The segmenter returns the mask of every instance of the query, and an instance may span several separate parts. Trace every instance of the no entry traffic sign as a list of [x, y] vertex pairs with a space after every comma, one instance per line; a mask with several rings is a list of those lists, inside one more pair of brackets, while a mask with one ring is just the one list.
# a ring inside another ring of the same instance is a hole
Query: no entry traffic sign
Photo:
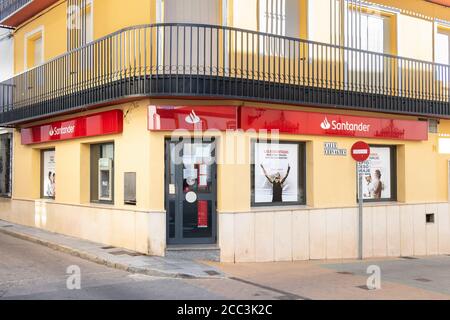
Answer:
[[360, 141], [354, 144], [351, 149], [351, 154], [354, 160], [358, 162], [362, 162], [367, 161], [370, 155], [370, 147], [367, 143]]

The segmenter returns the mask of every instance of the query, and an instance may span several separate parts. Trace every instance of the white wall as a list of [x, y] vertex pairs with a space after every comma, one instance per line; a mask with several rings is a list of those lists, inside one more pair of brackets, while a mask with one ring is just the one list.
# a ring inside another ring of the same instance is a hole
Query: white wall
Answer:
[[13, 56], [14, 52], [13, 45], [13, 38], [8, 39], [6, 36], [11, 31], [0, 28], [0, 81], [13, 77]]
[[[219, 213], [219, 240], [222, 262], [259, 262], [282, 261], [340, 259], [353, 259], [358, 257], [358, 213], [357, 208], [335, 208], [337, 209], [269, 210], [262, 209], [244, 213]], [[364, 210], [363, 227], [363, 254], [366, 258], [437, 255], [450, 254], [450, 211], [447, 203], [408, 205], [394, 204], [366, 206]], [[426, 223], [425, 215], [431, 213], [435, 213], [435, 223]]]

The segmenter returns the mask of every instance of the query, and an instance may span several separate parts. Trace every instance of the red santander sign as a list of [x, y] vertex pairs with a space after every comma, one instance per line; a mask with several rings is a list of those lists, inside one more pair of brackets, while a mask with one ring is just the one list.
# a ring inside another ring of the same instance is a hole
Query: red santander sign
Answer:
[[230, 130], [234, 130], [238, 128], [238, 108], [234, 106], [148, 106], [148, 130], [153, 131], [170, 131], [182, 129], [185, 130], [198, 130], [202, 131], [211, 130], [218, 130], [223, 131]]
[[358, 162], [363, 162], [368, 160], [370, 156], [370, 147], [367, 143], [360, 141], [359, 141], [352, 146], [351, 150], [351, 154], [353, 159]]
[[106, 112], [98, 113], [69, 119], [27, 128], [21, 129], [21, 141], [23, 145], [26, 145], [56, 141], [103, 135], [122, 133], [123, 129], [123, 114], [122, 110], [112, 110]]
[[247, 107], [242, 109], [241, 114], [241, 128], [245, 130], [253, 129], [258, 130], [277, 130], [281, 133], [305, 135], [317, 135], [368, 138], [388, 139], [421, 141], [428, 140], [428, 124], [424, 121], [402, 120], [397, 119], [366, 117], [337, 114], [331, 114], [299, 111], [295, 110], [285, 110]]

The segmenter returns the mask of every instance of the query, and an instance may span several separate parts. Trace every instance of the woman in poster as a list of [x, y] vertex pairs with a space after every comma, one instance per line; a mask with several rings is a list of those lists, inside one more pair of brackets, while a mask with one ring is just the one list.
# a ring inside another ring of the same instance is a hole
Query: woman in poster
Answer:
[[379, 170], [375, 170], [375, 174], [373, 185], [373, 198], [378, 200], [382, 198], [382, 192], [384, 188], [383, 186], [383, 182], [381, 180], [381, 171]]
[[46, 185], [46, 189], [45, 195], [48, 197], [53, 198], [55, 195], [55, 174], [50, 171], [48, 173], [48, 177]]
[[273, 195], [272, 202], [274, 203], [278, 203], [283, 202], [282, 197], [283, 189], [283, 185], [288, 177], [291, 169], [290, 165], [288, 163], [288, 169], [286, 174], [284, 178], [281, 178], [281, 175], [278, 171], [275, 175], [273, 179], [267, 174], [267, 172], [262, 164], [261, 163], [261, 167], [265, 176], [270, 183], [272, 184], [273, 188]]

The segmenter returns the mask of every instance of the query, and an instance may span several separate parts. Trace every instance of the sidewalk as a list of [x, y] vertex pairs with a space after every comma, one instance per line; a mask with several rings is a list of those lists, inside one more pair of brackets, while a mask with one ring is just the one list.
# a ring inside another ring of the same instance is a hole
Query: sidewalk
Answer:
[[53, 249], [103, 265], [132, 273], [142, 274], [157, 277], [175, 278], [196, 279], [204, 279], [225, 278], [224, 273], [217, 268], [192, 260], [146, 256], [129, 250], [107, 246], [101, 244], [64, 235], [54, 233], [39, 229], [19, 225], [0, 220], [0, 232], [15, 237], [43, 245]]

